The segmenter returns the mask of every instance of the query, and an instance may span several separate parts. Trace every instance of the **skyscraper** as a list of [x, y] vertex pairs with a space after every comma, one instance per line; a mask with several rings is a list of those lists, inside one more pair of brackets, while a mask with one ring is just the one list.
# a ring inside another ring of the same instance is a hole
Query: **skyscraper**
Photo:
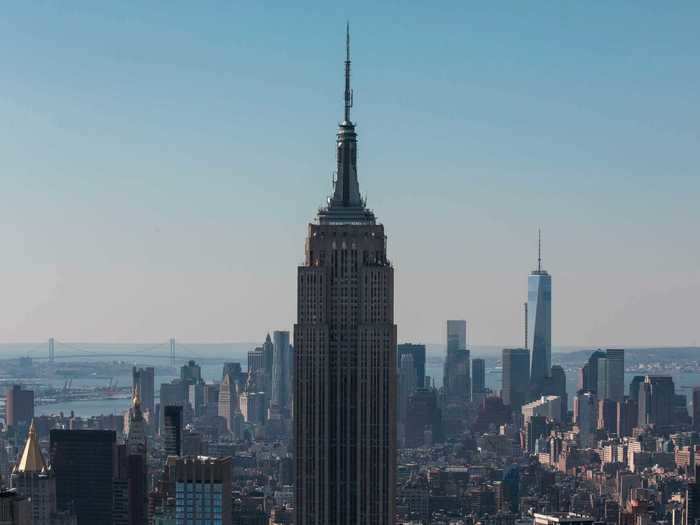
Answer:
[[580, 390], [577, 394], [574, 400], [574, 421], [579, 429], [579, 442], [582, 447], [587, 448], [593, 446], [597, 421], [596, 413], [597, 403], [595, 394], [589, 391]]
[[509, 405], [514, 412], [519, 412], [523, 404], [527, 401], [527, 397], [529, 382], [530, 353], [528, 349], [519, 348], [509, 349], [503, 349], [502, 356], [502, 397], [504, 405]]
[[396, 450], [396, 327], [393, 321], [393, 268], [386, 255], [386, 235], [360, 194], [357, 175], [357, 136], [350, 115], [351, 105], [349, 39], [348, 32], [345, 68], [345, 114], [337, 134], [337, 170], [333, 192], [326, 207], [319, 210], [316, 223], [309, 224], [305, 250], [305, 264], [298, 269], [298, 318], [294, 330], [296, 374], [294, 412], [296, 459], [296, 524], [386, 524], [394, 521]]
[[137, 387], [139, 392], [141, 401], [141, 405], [143, 409], [149, 411], [151, 417], [155, 417], [155, 402], [154, 391], [155, 369], [152, 367], [141, 368], [133, 367], [132, 372], [132, 387], [135, 391]]
[[218, 458], [201, 456], [188, 456], [180, 458], [168, 457], [168, 468], [175, 485], [176, 506], [175, 523], [197, 525], [202, 524], [232, 524], [231, 469], [231, 457]]
[[472, 390], [473, 394], [480, 393], [478, 394], [484, 393], [486, 388], [485, 383], [485, 360], [481, 358], [472, 359]]
[[142, 406], [139, 389], [135, 388], [132, 400], [132, 406], [129, 412], [129, 430], [126, 439], [126, 453], [124, 459], [126, 474], [128, 500], [127, 517], [129, 525], [145, 525], [147, 521], [147, 441], [145, 423], [142, 411]]
[[675, 386], [673, 380], [670, 376], [645, 376], [645, 380], [640, 386], [638, 407], [639, 409], [638, 426], [654, 424], [658, 427], [670, 424], [673, 416], [673, 406], [675, 394]]
[[52, 519], [57, 510], [56, 503], [56, 483], [53, 470], [47, 468], [39, 445], [39, 441], [33, 420], [32, 421], [25, 446], [18, 462], [11, 475], [12, 488], [17, 489], [20, 495], [27, 496], [31, 504], [32, 521], [33, 525], [52, 525]]
[[605, 353], [598, 349], [597, 351], [593, 352], [586, 363], [581, 370], [581, 375], [579, 383], [579, 389], [590, 392], [597, 393], [598, 387], [598, 360], [605, 357]]
[[272, 378], [271, 404], [276, 406], [281, 410], [286, 410], [292, 394], [292, 385], [290, 384], [291, 374], [293, 367], [291, 347], [289, 341], [289, 331], [275, 331], [273, 334], [273, 355]]
[[539, 394], [538, 389], [544, 378], [549, 376], [551, 367], [551, 276], [542, 268], [541, 259], [541, 240], [538, 244], [538, 268], [528, 276], [528, 344], [532, 356], [530, 376], [530, 382], [535, 393]]
[[692, 400], [693, 426], [694, 430], [700, 432], [700, 387], [696, 387], [693, 389]]
[[446, 357], [444, 367], [443, 387], [448, 401], [471, 401], [471, 383], [470, 354], [467, 348], [467, 324], [465, 320], [448, 320], [446, 324]]
[[232, 382], [230, 374], [224, 374], [224, 377], [219, 389], [218, 406], [218, 415], [224, 418], [226, 422], [226, 427], [229, 432], [234, 432], [234, 421], [235, 413], [239, 410], [238, 397], [235, 386]]
[[412, 355], [414, 364], [416, 371], [416, 380], [417, 388], [425, 388], [425, 374], [426, 352], [426, 347], [422, 344], [402, 343], [397, 346], [397, 368], [399, 368], [402, 356], [408, 354]]
[[182, 449], [183, 411], [183, 407], [176, 405], [167, 405], [164, 407], [163, 426], [163, 447], [166, 454], [169, 455], [180, 456]]
[[624, 392], [625, 388], [624, 375], [624, 357], [625, 353], [624, 349], [606, 349], [607, 373], [607, 379], [606, 398], [618, 402], [624, 401]]
[[409, 399], [416, 389], [416, 373], [412, 354], [406, 354], [401, 357], [399, 372], [398, 397], [399, 438], [400, 443], [404, 438], [405, 424]]
[[78, 524], [95, 524], [108, 525], [112, 523], [113, 485], [113, 475], [116, 435], [114, 431], [94, 430], [60, 430], [52, 429], [50, 433], [51, 466], [55, 474], [56, 482], [57, 505], [59, 510], [73, 511], [77, 518]]
[[31, 421], [34, 416], [34, 390], [24, 390], [20, 385], [13, 385], [7, 390], [6, 397], [6, 423], [8, 427], [18, 426], [22, 426], [26, 429], [30, 425]]

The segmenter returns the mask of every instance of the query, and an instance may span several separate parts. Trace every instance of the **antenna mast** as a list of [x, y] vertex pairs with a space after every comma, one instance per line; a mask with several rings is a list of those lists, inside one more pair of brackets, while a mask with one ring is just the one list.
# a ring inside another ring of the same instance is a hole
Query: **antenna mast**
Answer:
[[344, 121], [350, 123], [350, 109], [353, 105], [353, 93], [350, 84], [350, 68], [351, 64], [350, 55], [350, 45], [349, 22], [346, 22], [346, 50], [345, 73], [345, 91], [344, 95], [345, 107]]
[[528, 304], [529, 303], [525, 302], [523, 303], [524, 309], [524, 348], [528, 350]]

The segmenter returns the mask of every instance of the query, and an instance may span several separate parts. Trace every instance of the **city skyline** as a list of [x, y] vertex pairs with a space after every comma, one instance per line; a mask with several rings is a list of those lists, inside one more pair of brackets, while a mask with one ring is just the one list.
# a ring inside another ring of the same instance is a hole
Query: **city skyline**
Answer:
[[[700, 217], [690, 198], [700, 189], [688, 166], [696, 166], [693, 93], [698, 58], [690, 43], [697, 5], [662, 12], [647, 3], [633, 9], [605, 6], [514, 7], [510, 10], [456, 6], [450, 18], [408, 5], [400, 24], [390, 23], [393, 13], [358, 3], [351, 14], [324, 9], [312, 20], [285, 11], [230, 7], [227, 12], [178, 6], [166, 15], [155, 9], [80, 4], [70, 11], [58, 6], [12, 6], [3, 22], [0, 40], [11, 49], [0, 110], [9, 124], [0, 138], [6, 152], [3, 186], [7, 201], [0, 230], [8, 253], [0, 283], [13, 300], [0, 305], [1, 340], [146, 341], [167, 337], [203, 341], [252, 341], [269, 325], [289, 329], [295, 316], [293, 267], [302, 257], [299, 247], [308, 211], [319, 204], [312, 196], [327, 194], [331, 154], [326, 130], [337, 121], [334, 103], [343, 88], [332, 74], [343, 51], [336, 38], [346, 18], [351, 18], [362, 61], [357, 73], [358, 120], [364, 141], [362, 185], [370, 206], [391, 229], [397, 281], [396, 314], [399, 341], [442, 342], [443, 319], [468, 319], [474, 344], [516, 346], [522, 341], [521, 299], [526, 291], [521, 277], [535, 262], [537, 228], [543, 228], [547, 266], [556, 282], [556, 314], [552, 320], [552, 344], [588, 347], [684, 346], [698, 343], [693, 315], [700, 296], [699, 248], [688, 242]], [[448, 238], [453, 250], [438, 273], [427, 269]], [[261, 224], [255, 236], [240, 226], [255, 213]], [[123, 19], [131, 20], [129, 40], [123, 39]], [[394, 134], [397, 122], [406, 133]]]

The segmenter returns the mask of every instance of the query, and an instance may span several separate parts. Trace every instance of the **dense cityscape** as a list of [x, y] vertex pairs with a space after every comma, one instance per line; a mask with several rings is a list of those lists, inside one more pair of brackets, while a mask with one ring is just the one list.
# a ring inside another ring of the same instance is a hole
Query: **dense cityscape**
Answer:
[[[102, 361], [85, 359], [65, 365], [49, 340], [47, 361], [18, 356], [1, 361], [5, 419], [0, 431], [0, 525], [310, 525], [314, 524], [491, 525], [695, 525], [700, 519], [700, 384], [678, 383], [679, 374], [699, 374], [698, 349], [595, 349], [552, 353], [553, 278], [542, 259], [542, 242], [533, 243], [533, 268], [527, 276], [527, 298], [513, 294], [513, 302], [523, 303], [522, 345], [482, 356], [470, 349], [467, 319], [445, 319], [442, 355], [431, 356], [422, 342], [400, 342], [394, 315], [394, 267], [389, 256], [388, 235], [360, 192], [351, 82], [350, 35], [346, 32], [343, 112], [336, 138], [337, 162], [332, 193], [308, 228], [303, 261], [297, 272], [297, 319], [292, 330], [274, 330], [242, 360], [191, 357], [183, 363], [175, 360], [175, 340], [169, 342], [170, 362], [158, 367], [142, 364], [144, 359]], [[112, 400], [129, 405], [127, 411], [87, 415], [51, 410], [85, 400]], [[429, 373], [429, 360], [438, 357], [443, 369], [439, 376]], [[76, 385], [80, 377], [102, 379], [102, 385]], [[111, 377], [129, 374], [131, 384], [119, 384]], [[203, 374], [203, 360], [215, 374]]]

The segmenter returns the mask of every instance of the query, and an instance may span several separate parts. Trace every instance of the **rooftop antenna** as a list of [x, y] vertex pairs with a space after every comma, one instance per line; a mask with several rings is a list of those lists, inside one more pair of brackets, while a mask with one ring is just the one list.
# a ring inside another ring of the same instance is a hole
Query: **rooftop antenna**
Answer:
[[345, 73], [345, 94], [344, 92], [345, 107], [344, 122], [350, 122], [350, 109], [353, 105], [353, 93], [350, 84], [350, 68], [351, 64], [350, 55], [350, 44], [349, 21], [346, 24], [346, 50]]
[[541, 229], [538, 229], [538, 272], [541, 272]]

